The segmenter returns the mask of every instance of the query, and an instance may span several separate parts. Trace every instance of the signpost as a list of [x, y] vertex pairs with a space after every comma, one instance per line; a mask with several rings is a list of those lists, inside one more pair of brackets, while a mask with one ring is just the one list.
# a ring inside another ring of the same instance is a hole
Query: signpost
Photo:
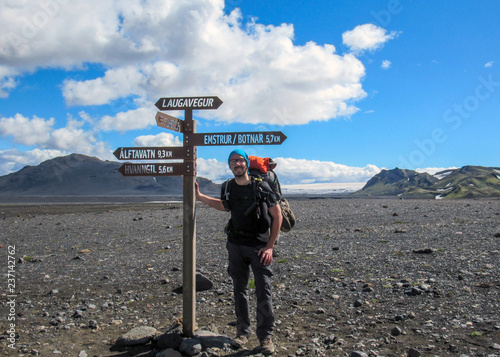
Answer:
[[196, 123], [193, 119], [193, 110], [217, 109], [223, 102], [217, 97], [210, 96], [208, 97], [188, 97], [160, 98], [155, 105], [160, 110], [185, 110], [184, 120], [179, 119], [161, 112], [157, 112], [156, 119], [158, 126], [184, 134], [183, 147], [120, 147], [113, 153], [118, 160], [183, 160], [183, 163], [145, 163], [141, 164], [125, 163], [118, 170], [125, 176], [183, 176], [183, 333], [188, 336], [193, 336], [196, 323], [195, 309], [196, 245], [195, 188], [196, 166], [196, 146], [235, 145], [281, 145], [287, 138], [281, 131], [254, 132], [208, 133], [196, 133]]

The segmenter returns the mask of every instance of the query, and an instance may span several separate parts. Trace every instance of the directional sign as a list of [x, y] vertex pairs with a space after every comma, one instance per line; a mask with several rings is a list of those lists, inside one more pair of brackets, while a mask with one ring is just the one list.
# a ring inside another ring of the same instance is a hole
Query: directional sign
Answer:
[[164, 113], [160, 112], [158, 112], [156, 116], [156, 121], [158, 126], [178, 132], [183, 133], [184, 131], [184, 123], [182, 120]]
[[119, 169], [120, 173], [124, 176], [179, 176], [191, 174], [195, 168], [194, 165], [187, 163], [179, 163], [161, 164], [157, 163], [137, 164], [126, 163], [122, 165]]
[[191, 152], [188, 148], [182, 147], [120, 147], [113, 153], [116, 158], [120, 160], [150, 160], [155, 159], [162, 160], [185, 159], [193, 159], [193, 155], [195, 150], [194, 148]]
[[288, 138], [280, 131], [270, 131], [268, 132], [239, 132], [217, 133], [199, 133], [185, 134], [184, 138], [186, 143], [195, 146], [202, 146], [235, 145], [280, 145]]
[[215, 96], [209, 97], [187, 97], [165, 98], [161, 98], [155, 103], [156, 107], [160, 110], [184, 110], [191, 109], [195, 110], [204, 109], [216, 109], [223, 103], [219, 98]]

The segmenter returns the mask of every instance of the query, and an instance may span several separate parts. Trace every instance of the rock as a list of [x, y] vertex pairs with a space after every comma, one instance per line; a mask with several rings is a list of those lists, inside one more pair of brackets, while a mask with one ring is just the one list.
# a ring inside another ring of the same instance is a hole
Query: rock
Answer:
[[368, 355], [366, 353], [358, 351], [353, 351], [355, 352], [351, 352], [349, 356], [352, 357], [368, 357]]
[[205, 348], [214, 348], [223, 349], [226, 347], [235, 345], [233, 339], [227, 336], [222, 335], [214, 333], [210, 331], [202, 330], [197, 330], [194, 334], [194, 338], [200, 342]]
[[213, 283], [206, 277], [202, 274], [197, 272], [196, 275], [196, 291], [200, 291], [198, 292], [209, 290], [213, 288]]
[[90, 320], [89, 323], [89, 328], [94, 329], [94, 330], [99, 328], [98, 324], [96, 320]]
[[87, 355], [86, 351], [80, 351], [79, 355], [77, 356], [80, 357], [88, 357], [88, 353]]
[[192, 338], [188, 338], [188, 339], [183, 340], [179, 347], [179, 351], [182, 354], [189, 356], [193, 356], [198, 354], [202, 351], [202, 347], [201, 343], [197, 340]]
[[397, 326], [395, 327], [391, 330], [391, 335], [394, 336], [398, 336], [402, 334], [402, 330], [398, 327]]
[[410, 357], [420, 357], [421, 355], [421, 354], [417, 349], [411, 348], [408, 352], [407, 356]]
[[72, 317], [76, 319], [77, 318], [83, 318], [83, 314], [84, 314], [82, 310], [75, 310], [73, 314], [72, 313]]
[[425, 248], [421, 249], [413, 250], [413, 253], [420, 254], [430, 254], [434, 252], [434, 250], [430, 248]]
[[166, 349], [170, 348], [177, 349], [183, 341], [183, 337], [178, 333], [174, 332], [169, 332], [171, 333], [165, 333], [161, 335], [157, 338], [157, 343], [160, 349]]
[[[206, 277], [202, 274], [198, 272], [196, 274], [196, 282], [195, 280], [196, 291], [199, 292], [209, 290], [213, 288], [213, 283]], [[180, 286], [173, 291], [178, 294], [182, 294], [183, 290], [183, 286]]]
[[374, 290], [373, 285], [371, 284], [365, 284], [363, 287], [362, 292], [373, 292]]
[[360, 300], [356, 300], [355, 302], [354, 300], [353, 306], [357, 308], [357, 307], [361, 307], [363, 304]]
[[146, 344], [152, 340], [156, 334], [157, 330], [152, 327], [143, 326], [141, 327], [137, 327], [131, 330], [124, 335], [117, 339], [115, 346], [126, 346]]
[[182, 354], [179, 352], [171, 348], [170, 348], [156, 354], [156, 357], [182, 357]]
[[337, 338], [333, 333], [332, 335], [330, 335], [323, 340], [324, 344], [329, 345], [334, 344], [336, 342]]

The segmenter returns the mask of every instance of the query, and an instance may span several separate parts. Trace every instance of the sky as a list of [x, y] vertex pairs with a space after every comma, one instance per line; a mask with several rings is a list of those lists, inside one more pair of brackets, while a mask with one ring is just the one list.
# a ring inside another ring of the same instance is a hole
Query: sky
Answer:
[[[183, 135], [157, 126], [155, 119], [158, 109], [154, 106], [159, 98], [217, 96], [224, 102], [217, 110], [194, 110], [198, 133], [280, 131], [288, 137], [281, 145], [253, 145], [239, 147], [251, 155], [274, 158], [278, 165], [276, 170], [283, 184], [300, 184], [365, 182], [383, 169], [404, 168], [432, 173], [448, 168], [468, 165], [499, 166], [500, 100], [500, 2], [495, 0], [474, 1], [466, 0], [357, 0], [320, 1], [268, 0], [85, 0], [3, 0], [0, 5], [0, 176], [56, 157], [76, 153], [117, 161], [112, 153], [119, 147], [143, 146], [166, 147], [182, 145]], [[199, 145], [197, 157], [198, 175], [219, 182], [230, 177], [226, 155], [236, 147]], [[185, 111], [170, 111], [166, 114], [182, 119]]]

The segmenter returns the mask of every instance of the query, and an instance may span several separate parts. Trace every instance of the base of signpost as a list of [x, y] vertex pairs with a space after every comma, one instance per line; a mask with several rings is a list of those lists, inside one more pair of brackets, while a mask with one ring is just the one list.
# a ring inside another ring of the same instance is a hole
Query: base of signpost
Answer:
[[195, 313], [196, 289], [195, 283], [196, 279], [196, 231], [195, 208], [195, 198], [194, 185], [195, 177], [187, 175], [183, 177], [183, 188], [184, 192], [183, 197], [183, 333], [187, 336], [193, 336], [196, 328]]

